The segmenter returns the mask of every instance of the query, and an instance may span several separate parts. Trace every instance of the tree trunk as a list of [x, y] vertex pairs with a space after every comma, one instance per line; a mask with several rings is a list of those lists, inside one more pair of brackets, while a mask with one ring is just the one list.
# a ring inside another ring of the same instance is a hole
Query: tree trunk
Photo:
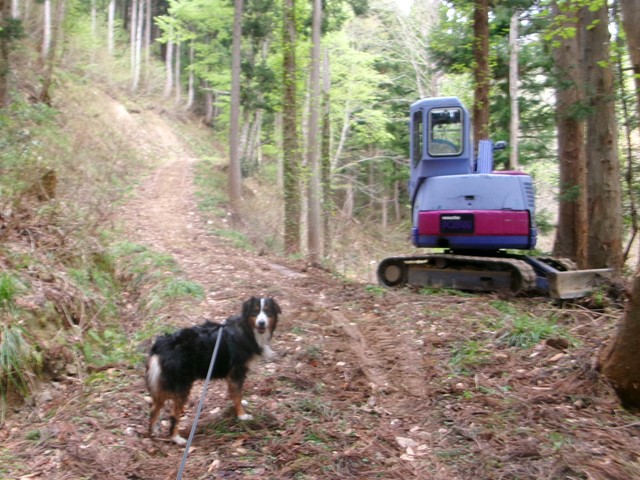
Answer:
[[237, 223], [240, 219], [240, 206], [242, 194], [241, 190], [242, 186], [241, 168], [239, 154], [240, 100], [241, 49], [242, 31], [243, 0], [234, 0], [235, 9], [234, 14], [232, 49], [232, 62], [231, 71], [232, 75], [231, 94], [229, 155], [229, 176], [228, 180], [230, 208], [232, 216], [232, 220]]
[[489, 63], [489, 0], [475, 0], [474, 21], [474, 77], [475, 89], [473, 109], [473, 125], [474, 141], [476, 146], [480, 140], [488, 139], [490, 74]]
[[180, 104], [182, 95], [181, 82], [181, 50], [182, 46], [181, 41], [177, 41], [174, 48], [175, 48], [174, 77], [174, 86], [175, 92], [174, 96], [176, 105]]
[[[0, 35], [0, 108], [3, 108], [9, 105], [10, 101], [9, 92], [9, 75], [11, 70], [9, 52], [11, 39], [6, 35]], [[10, 5], [9, 0], [0, 0], [0, 30], [5, 26], [10, 14]]]
[[[174, 45], [172, 40], [169, 40], [167, 43], [165, 55], [165, 69], [166, 77], [164, 90], [163, 95], [165, 99], [170, 96], [173, 88], [174, 79], [173, 78], [173, 55]], [[168, 35], [171, 36], [173, 29], [172, 27]]]
[[115, 11], [116, 5], [115, 0], [109, 0], [108, 11], [107, 34], [107, 39], [108, 53], [113, 56], [114, 53], [114, 43], [115, 21]]
[[150, 54], [151, 46], [152, 33], [153, 21], [153, 0], [147, 0], [146, 3], [145, 28], [144, 26], [145, 34], [144, 43], [143, 47], [144, 53], [144, 73], [145, 71], [144, 80], [145, 86], [149, 86], [149, 78], [151, 69], [150, 60], [151, 52]]
[[637, 270], [634, 276], [630, 302], [627, 307], [623, 320], [619, 326], [615, 336], [609, 343], [602, 352], [599, 359], [599, 367], [601, 372], [611, 383], [624, 406], [628, 408], [640, 409], [640, 350], [638, 346], [640, 339], [640, 270]]
[[137, 19], [138, 11], [138, 2], [142, 0], [131, 0], [130, 19], [129, 31], [130, 43], [130, 76], [132, 80], [132, 91], [133, 89], [133, 84], [135, 76], [135, 69], [136, 47], [136, 28], [138, 23]]
[[284, 241], [285, 253], [294, 254], [300, 252], [300, 174], [298, 136], [297, 130], [298, 126], [297, 111], [296, 78], [296, 7], [295, 0], [283, 0], [283, 7], [283, 145], [283, 162], [285, 215], [284, 222]]
[[186, 107], [187, 111], [191, 109], [193, 105], [195, 96], [195, 77], [194, 72], [192, 67], [194, 62], [194, 53], [193, 40], [189, 44], [189, 60], [190, 66], [188, 76], [188, 87]]
[[132, 92], [136, 93], [139, 87], [141, 72], [141, 59], [144, 21], [144, 12], [145, 0], [137, 0], [137, 12], [135, 18], [135, 27], [132, 20], [132, 28], [134, 28], [134, 34], [132, 46], [133, 52], [132, 58], [133, 60], [133, 64]]
[[330, 220], [333, 210], [333, 202], [331, 196], [331, 156], [330, 152], [331, 142], [330, 93], [329, 53], [325, 48], [323, 59], [323, 64], [322, 75], [323, 79], [322, 98], [322, 122], [320, 154], [321, 160], [322, 209], [324, 242], [323, 241], [325, 255], [331, 251], [331, 241]]
[[634, 74], [636, 89], [636, 97], [638, 114], [640, 117], [640, 32], [639, 28], [640, 22], [640, 9], [637, 0], [619, 0], [622, 13], [623, 27], [625, 32], [630, 58]]
[[43, 38], [41, 56], [42, 54], [42, 61], [43, 65], [46, 64], [49, 54], [51, 47], [52, 28], [51, 9], [51, 0], [44, 0], [43, 7]]
[[519, 13], [517, 9], [513, 11], [511, 18], [509, 34], [509, 95], [511, 108], [510, 109], [510, 137], [509, 168], [513, 170], [519, 169], [519, 99], [518, 101], [519, 91], [519, 50], [518, 41]]
[[62, 25], [65, 13], [65, 0], [58, 0], [56, 11], [55, 19], [50, 25], [51, 30], [47, 56], [45, 59], [45, 70], [43, 78], [42, 88], [39, 97], [39, 101], [48, 104], [50, 103], [50, 88], [53, 81], [53, 74], [55, 63], [55, 55], [56, 47], [62, 32]]
[[321, 237], [320, 186], [320, 168], [318, 142], [320, 131], [319, 127], [320, 89], [320, 48], [321, 38], [322, 4], [321, 0], [313, 0], [312, 34], [311, 60], [309, 85], [310, 89], [307, 154], [307, 162], [309, 170], [308, 181], [308, 213], [307, 226], [308, 256], [310, 261], [317, 262], [322, 253]]
[[587, 151], [588, 216], [590, 221], [588, 247], [588, 265], [592, 268], [612, 267], [617, 274], [622, 271], [622, 216], [621, 187], [617, 146], [617, 138], [618, 134], [615, 107], [615, 88], [609, 52], [608, 10], [606, 0], [601, 0], [599, 8], [595, 11], [583, 6], [581, 12], [583, 16], [582, 29], [585, 55], [584, 59], [587, 99], [593, 113], [587, 118], [587, 136], [589, 147]]
[[[582, 71], [580, 65], [579, 30], [575, 36], [556, 38], [558, 45], [553, 51], [556, 81], [556, 117], [558, 141], [559, 173], [560, 177], [558, 223], [553, 251], [555, 256], [570, 258], [581, 268], [587, 268], [587, 241], [588, 233], [586, 157], [584, 127], [584, 121], [571, 114], [583, 100], [582, 90], [583, 86]], [[560, 12], [558, 6], [553, 4], [554, 16], [565, 15], [567, 18], [562, 26], [573, 26], [577, 20], [577, 14], [574, 8], [568, 7], [566, 12]]]

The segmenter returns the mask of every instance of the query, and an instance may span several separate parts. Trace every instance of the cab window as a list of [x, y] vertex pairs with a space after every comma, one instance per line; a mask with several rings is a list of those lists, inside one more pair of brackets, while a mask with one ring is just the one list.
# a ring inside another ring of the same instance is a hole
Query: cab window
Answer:
[[428, 152], [430, 156], [456, 156], [461, 154], [463, 149], [463, 114], [461, 108], [440, 108], [429, 111], [429, 130]]

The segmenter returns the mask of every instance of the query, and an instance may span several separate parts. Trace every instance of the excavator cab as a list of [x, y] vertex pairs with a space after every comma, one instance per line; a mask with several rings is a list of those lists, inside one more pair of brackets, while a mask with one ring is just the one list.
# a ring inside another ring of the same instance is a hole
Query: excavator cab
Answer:
[[413, 244], [418, 247], [438, 247], [461, 251], [497, 251], [503, 249], [532, 249], [535, 245], [536, 239], [534, 195], [532, 177], [520, 172], [493, 172], [493, 156], [494, 144], [488, 140], [480, 142], [478, 156], [474, 157], [470, 117], [468, 112], [458, 98], [452, 97], [422, 99], [411, 106], [411, 166], [410, 191], [413, 210]]

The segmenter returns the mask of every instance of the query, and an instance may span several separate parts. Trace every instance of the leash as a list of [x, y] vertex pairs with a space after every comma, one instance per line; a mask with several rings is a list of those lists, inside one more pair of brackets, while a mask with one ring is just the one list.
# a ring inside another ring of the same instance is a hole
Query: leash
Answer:
[[203, 387], [202, 392], [188, 440], [186, 444], [182, 459], [177, 476], [177, 480], [181, 480], [190, 448], [201, 412], [205, 398], [208, 384], [212, 374], [220, 343], [222, 337], [223, 329], [226, 324], [222, 323], [218, 331], [218, 335], [216, 341], [211, 359], [208, 371]]

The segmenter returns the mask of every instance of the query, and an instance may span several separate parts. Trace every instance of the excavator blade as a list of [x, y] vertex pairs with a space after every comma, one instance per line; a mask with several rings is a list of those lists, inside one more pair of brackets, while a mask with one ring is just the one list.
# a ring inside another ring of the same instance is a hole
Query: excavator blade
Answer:
[[566, 271], [548, 272], [547, 276], [549, 296], [556, 299], [572, 299], [586, 296], [593, 292], [599, 285], [603, 284], [612, 277], [613, 273], [612, 269], [591, 269], [589, 270], [574, 270]]

